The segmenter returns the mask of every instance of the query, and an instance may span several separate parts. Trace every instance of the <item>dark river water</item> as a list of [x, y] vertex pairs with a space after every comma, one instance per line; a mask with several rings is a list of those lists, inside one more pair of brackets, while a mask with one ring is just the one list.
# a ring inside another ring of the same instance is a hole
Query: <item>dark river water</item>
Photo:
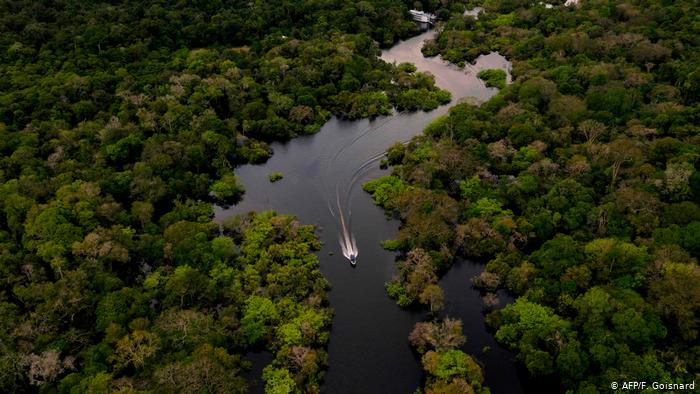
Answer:
[[[453, 103], [430, 112], [403, 113], [371, 120], [345, 121], [333, 117], [317, 134], [271, 145], [275, 153], [264, 165], [243, 165], [235, 170], [246, 189], [243, 201], [227, 210], [216, 208], [217, 220], [251, 211], [271, 210], [296, 216], [304, 223], [315, 224], [324, 246], [318, 254], [322, 272], [333, 286], [328, 296], [335, 313], [329, 346], [329, 365], [322, 390], [328, 393], [412, 393], [421, 383], [420, 361], [410, 348], [407, 337], [415, 322], [425, 318], [425, 312], [400, 309], [385, 293], [384, 285], [394, 274], [396, 254], [382, 249], [378, 242], [395, 237], [400, 223], [388, 219], [361, 188], [362, 183], [388, 173], [379, 168], [379, 157], [395, 141], [406, 141], [422, 132], [423, 128], [460, 99], [471, 97], [477, 101], [485, 101], [497, 92], [487, 87], [475, 75], [480, 68], [500, 68], [510, 71], [509, 63], [496, 53], [480, 57], [475, 66], [462, 70], [446, 64], [438, 58], [425, 59], [420, 51], [423, 41], [434, 36], [432, 31], [402, 42], [382, 53], [382, 59], [391, 62], [412, 62], [421, 71], [427, 71], [435, 75], [438, 86], [452, 91]], [[500, 348], [485, 329], [479, 294], [471, 288], [470, 278], [481, 270], [481, 265], [461, 261], [441, 281], [446, 291], [446, 314], [462, 318], [468, 341], [464, 349], [484, 363], [487, 383], [494, 393], [516, 394], [522, 391], [511, 354]], [[354, 238], [359, 254], [355, 268], [343, 256], [338, 240], [345, 234]], [[254, 373], [270, 360], [269, 355], [253, 353]], [[275, 183], [268, 182], [268, 174], [281, 171], [285, 178]], [[490, 352], [482, 353], [483, 346], [491, 346]], [[339, 220], [341, 213], [346, 224], [342, 226]]]

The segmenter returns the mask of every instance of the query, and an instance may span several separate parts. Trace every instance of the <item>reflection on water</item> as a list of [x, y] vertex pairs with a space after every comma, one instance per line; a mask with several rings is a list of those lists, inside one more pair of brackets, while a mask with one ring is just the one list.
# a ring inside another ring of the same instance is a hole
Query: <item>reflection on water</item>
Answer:
[[438, 86], [451, 92], [454, 101], [467, 97], [474, 97], [479, 103], [487, 100], [496, 93], [496, 89], [486, 88], [483, 82], [475, 76], [479, 71], [484, 69], [499, 68], [507, 71], [507, 81], [511, 82], [511, 64], [502, 56], [495, 52], [479, 56], [473, 65], [469, 65], [462, 69], [443, 60], [439, 57], [424, 58], [421, 51], [425, 39], [434, 39], [438, 33], [431, 31], [402, 42], [388, 50], [382, 52], [381, 58], [390, 63], [397, 63], [410, 62], [416, 65], [418, 71], [429, 72], [435, 77], [435, 81]]
[[[426, 125], [449, 110], [449, 104], [430, 112], [399, 113], [386, 117], [349, 121], [333, 118], [315, 135], [300, 137], [286, 143], [273, 143], [274, 155], [264, 165], [245, 165], [235, 169], [246, 190], [242, 201], [229, 209], [216, 208], [216, 220], [254, 210], [272, 210], [297, 216], [302, 222], [317, 225], [324, 248], [318, 254], [322, 271], [333, 286], [328, 298], [335, 312], [329, 345], [329, 368], [325, 376], [323, 390], [329, 393], [411, 393], [420, 385], [421, 371], [419, 364], [406, 339], [415, 322], [424, 318], [424, 312], [399, 309], [385, 293], [384, 285], [394, 274], [395, 254], [381, 248], [380, 241], [393, 238], [398, 230], [398, 222], [386, 219], [385, 215], [358, 186], [368, 180], [387, 174], [378, 164], [387, 148], [396, 141], [406, 141], [422, 132]], [[381, 54], [387, 62], [413, 62], [419, 70], [432, 73], [438, 85], [452, 93], [454, 103], [461, 98], [470, 97], [482, 102], [493, 96], [497, 90], [485, 86], [475, 75], [482, 68], [501, 68], [507, 71], [510, 79], [510, 64], [502, 57], [495, 53], [480, 57], [474, 66], [460, 69], [437, 58], [424, 58], [420, 51], [423, 41], [434, 36], [435, 32], [429, 32], [400, 43]], [[495, 363], [486, 362], [486, 383], [497, 393], [516, 393], [521, 391], [520, 386], [498, 377], [504, 374], [515, 374], [515, 368], [508, 358]], [[467, 337], [473, 332], [486, 333], [482, 320], [465, 316], [464, 326]], [[349, 255], [363, 251], [355, 270], [348, 263]], [[268, 174], [278, 171], [284, 173], [284, 178], [274, 184], [268, 181]], [[477, 295], [466, 300], [465, 311], [481, 302]]]

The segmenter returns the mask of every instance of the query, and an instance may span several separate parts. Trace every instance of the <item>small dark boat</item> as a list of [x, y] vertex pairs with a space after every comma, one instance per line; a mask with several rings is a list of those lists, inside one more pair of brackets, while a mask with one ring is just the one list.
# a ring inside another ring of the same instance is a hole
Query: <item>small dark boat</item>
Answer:
[[356, 264], [357, 256], [355, 254], [351, 254], [350, 257], [350, 261], [352, 265], [355, 265]]

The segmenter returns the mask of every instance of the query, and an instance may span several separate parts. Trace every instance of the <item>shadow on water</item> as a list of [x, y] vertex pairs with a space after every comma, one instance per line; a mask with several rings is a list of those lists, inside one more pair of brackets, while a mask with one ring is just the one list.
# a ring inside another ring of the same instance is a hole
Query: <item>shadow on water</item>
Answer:
[[[467, 342], [462, 348], [465, 352], [475, 357], [483, 364], [485, 373], [485, 384], [491, 389], [492, 393], [509, 393], [516, 394], [522, 392], [520, 376], [514, 362], [513, 354], [500, 346], [496, 341], [492, 334], [485, 329], [485, 317], [480, 292], [472, 286], [471, 279], [483, 271], [483, 264], [461, 259], [456, 261], [447, 273], [440, 279], [440, 285], [445, 291], [445, 307], [440, 317], [448, 316], [462, 319]], [[500, 292], [501, 305], [512, 302], [512, 298]]]
[[242, 375], [248, 383], [248, 393], [253, 394], [264, 394], [264, 383], [262, 380], [262, 371], [265, 366], [272, 362], [273, 358], [273, 353], [262, 350], [260, 351], [249, 352], [246, 356], [245, 359], [251, 363], [251, 369]]
[[[329, 365], [322, 390], [329, 393], [413, 393], [420, 383], [421, 373], [419, 362], [408, 344], [407, 337], [414, 324], [425, 317], [424, 312], [402, 310], [385, 294], [384, 285], [394, 275], [396, 254], [381, 248], [380, 241], [395, 237], [400, 223], [387, 219], [384, 213], [358, 185], [387, 173], [379, 168], [379, 158], [392, 143], [409, 139], [420, 134], [426, 125], [449, 110], [449, 104], [430, 112], [398, 113], [388, 117], [350, 121], [331, 118], [316, 135], [300, 137], [286, 143], [273, 143], [274, 154], [265, 164], [240, 166], [236, 171], [246, 189], [242, 201], [229, 209], [216, 208], [216, 220], [251, 211], [273, 210], [297, 216], [301, 222], [315, 224], [323, 246], [318, 255], [322, 272], [332, 285], [328, 300], [335, 312], [329, 345]], [[423, 41], [434, 36], [435, 32], [428, 32], [401, 43], [382, 53], [382, 59], [389, 62], [413, 62], [419, 70], [433, 73], [438, 85], [452, 92], [454, 105], [460, 98], [473, 97], [477, 101], [485, 101], [497, 92], [476, 78], [476, 71], [483, 68], [503, 68], [510, 74], [510, 64], [496, 53], [480, 57], [475, 65], [463, 70], [435, 58], [424, 59], [420, 51]], [[481, 321], [470, 313], [472, 305], [480, 308], [479, 296], [451, 302], [464, 310], [464, 330], [470, 338], [490, 337]], [[354, 268], [343, 255], [339, 241], [345, 228], [354, 251], [361, 253]], [[495, 352], [493, 356], [496, 369], [512, 367], [511, 354]], [[515, 378], [499, 386], [493, 393], [518, 393], [520, 386]], [[253, 371], [261, 371], [264, 358], [252, 355]], [[274, 183], [268, 182], [268, 174], [278, 171], [284, 173], [284, 178]], [[344, 227], [339, 221], [341, 211], [347, 221]], [[461, 291], [470, 292], [468, 282]], [[455, 287], [454, 298], [460, 300]], [[491, 374], [487, 363], [487, 378]]]

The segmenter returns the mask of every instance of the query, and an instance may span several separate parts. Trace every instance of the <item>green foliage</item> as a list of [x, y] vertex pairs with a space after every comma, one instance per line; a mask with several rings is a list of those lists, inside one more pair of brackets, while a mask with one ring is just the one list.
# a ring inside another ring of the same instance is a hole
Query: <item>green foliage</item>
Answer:
[[430, 373], [441, 379], [445, 379], [455, 375], [468, 375], [469, 372], [468, 363], [469, 358], [466, 354], [459, 350], [450, 350], [437, 356], [437, 366], [433, 369], [429, 370]]
[[249, 343], [254, 344], [267, 335], [270, 330], [270, 326], [275, 324], [279, 317], [277, 309], [270, 299], [258, 296], [252, 296], [246, 300], [243, 310], [243, 316], [241, 322], [243, 332], [248, 339]]
[[482, 369], [473, 358], [458, 349], [466, 340], [463, 334], [461, 321], [447, 318], [442, 321], [428, 322], [420, 322], [415, 325], [409, 337], [409, 341], [418, 351], [422, 355], [421, 362], [424, 370], [427, 374], [425, 385], [425, 390], [429, 392], [463, 392], [488, 393], [488, 389], [482, 386], [484, 379]]
[[[592, 392], [628, 376], [664, 376], [673, 381], [692, 380], [697, 373], [697, 298], [691, 284], [697, 274], [700, 245], [698, 150], [698, 101], [694, 81], [700, 52], [691, 32], [699, 6], [692, 2], [581, 2], [573, 7], [554, 2], [551, 7], [519, 1], [487, 1], [478, 19], [453, 15], [423, 50], [426, 55], [437, 55], [460, 66], [494, 50], [511, 60], [513, 81], [480, 107], [461, 102], [431, 124], [402, 150], [392, 148], [393, 180], [370, 184], [375, 198], [380, 184], [401, 185], [401, 193], [380, 192], [381, 204], [403, 220], [396, 240], [390, 244], [407, 255], [419, 246], [437, 270], [417, 270], [426, 284], [456, 257], [487, 259], [485, 270], [473, 283], [486, 292], [505, 289], [517, 296], [515, 303], [492, 312], [487, 319], [496, 331], [496, 339], [516, 352], [517, 359], [533, 376], [546, 376], [572, 392]], [[397, 277], [387, 285], [387, 291], [401, 305], [412, 305], [415, 267], [400, 261]], [[486, 69], [478, 76], [487, 81], [503, 78], [501, 72]], [[455, 209], [454, 215], [436, 214], [437, 206]], [[431, 389], [447, 391], [452, 381]], [[494, 294], [484, 294], [487, 308]], [[427, 242], [426, 233], [440, 242]]]
[[[135, 230], [114, 225], [109, 229], [97, 226], [69, 247], [55, 253], [49, 262], [54, 278], [37, 264], [37, 276], [14, 286], [15, 293], [32, 312], [41, 315], [45, 330], [43, 336], [30, 343], [25, 357], [17, 353], [19, 337], [6, 331], [2, 336], [3, 356], [0, 360], [4, 388], [20, 388], [32, 382], [70, 392], [116, 390], [115, 375], [129, 376], [144, 387], [176, 392], [199, 387], [218, 392], [245, 392], [245, 383], [240, 374], [245, 365], [240, 356], [253, 343], [280, 354], [278, 363], [283, 363], [291, 347], [302, 345], [311, 352], [318, 352], [327, 343], [331, 312], [321, 305], [328, 285], [318, 269], [318, 262], [312, 251], [319, 248], [312, 227], [300, 225], [292, 218], [269, 213], [250, 216], [241, 220], [236, 239], [214, 235], [209, 218], [210, 207], [182, 204], [164, 220], [167, 224], [172, 218], [198, 219], [202, 221], [179, 220], [164, 227], [153, 225], [140, 242], [134, 240]], [[83, 203], [100, 197], [88, 185], [60, 190], [54, 204], [61, 205], [63, 201], [76, 201], [71, 210], [57, 208], [43, 211], [45, 215], [64, 215], [65, 223], [93, 205]], [[307, 359], [304, 371], [289, 376], [300, 379], [295, 387], [312, 388], [318, 385], [317, 373], [324, 362], [323, 356]], [[0, 304], [5, 326], [11, 329], [18, 324], [17, 310], [4, 301]], [[65, 237], [65, 233], [39, 226], [27, 241], [33, 245], [39, 237]], [[65, 334], [78, 331], [92, 334], [94, 340]], [[320, 301], [302, 308], [295, 307], [308, 297]], [[31, 376], [23, 368], [16, 370], [11, 367], [34, 364]], [[276, 333], [285, 333], [288, 338], [278, 341]], [[265, 265], [247, 264], [269, 258]], [[129, 222], [131, 215], [124, 215], [122, 220]], [[256, 295], [262, 290], [268, 297]]]
[[478, 72], [477, 77], [485, 81], [486, 87], [493, 87], [501, 89], [505, 88], [507, 75], [505, 71], [500, 69], [486, 69]]
[[328, 338], [327, 334], [322, 330], [329, 325], [331, 321], [328, 315], [311, 309], [303, 309], [298, 315], [288, 323], [281, 326], [278, 331], [278, 340], [282, 342], [285, 346], [297, 346], [324, 345]]
[[287, 369], [269, 368], [267, 366], [263, 373], [263, 379], [265, 382], [265, 392], [271, 394], [290, 394], [295, 393], [297, 389], [295, 381], [294, 381], [291, 373]]
[[430, 91], [426, 89], [409, 89], [397, 95], [394, 99], [397, 109], [402, 111], [404, 110], [413, 111], [419, 109], [426, 111], [432, 110], [451, 101], [451, 95], [449, 91], [444, 90]]
[[700, 275], [700, 267], [694, 264], [669, 263], [664, 267], [661, 279], [652, 283], [650, 290], [652, 302], [658, 312], [668, 320], [673, 330], [685, 340], [693, 340], [697, 338], [700, 332], [700, 327], [695, 312], [700, 304], [700, 297], [693, 287]]
[[376, 180], [370, 181], [363, 185], [364, 190], [371, 194], [376, 204], [386, 209], [394, 209], [392, 202], [396, 200], [401, 194], [407, 190], [407, 185], [400, 180], [400, 178], [393, 176], [385, 176]]
[[471, 205], [470, 206], [467, 212], [470, 216], [483, 218], [489, 220], [499, 216], [507, 215], [511, 215], [512, 212], [502, 210], [502, 202], [489, 198], [480, 198]]
[[[426, 383], [426, 389], [436, 389], [446, 384], [448, 387], [451, 385], [459, 386], [461, 382], [465, 383], [475, 392], [482, 392], [481, 383], [483, 382], [482, 372], [477, 363], [469, 356], [460, 350], [454, 349], [443, 352], [430, 351], [422, 357], [423, 367], [430, 377]], [[484, 390], [483, 392], [488, 392], [488, 390]]]
[[20, 1], [4, 4], [0, 24], [0, 248], [0, 309], [4, 317], [0, 339], [0, 392], [107, 392], [129, 390], [173, 392], [244, 393], [242, 357], [254, 343], [275, 353], [274, 368], [285, 368], [293, 347], [303, 343], [304, 363], [272, 386], [284, 387], [291, 378], [295, 391], [318, 392], [331, 313], [323, 306], [327, 283], [320, 274], [314, 252], [319, 246], [312, 229], [284, 216], [265, 214], [243, 218], [232, 232], [222, 237], [212, 221], [214, 204], [230, 205], [245, 192], [233, 170], [237, 164], [265, 161], [272, 154], [268, 142], [316, 132], [333, 115], [355, 118], [390, 114], [398, 99], [413, 88], [430, 92], [427, 109], [450, 100], [429, 78], [408, 64], [397, 68], [378, 59], [378, 49], [416, 32], [403, 1], [281, 2], [277, 0], [244, 5], [234, 2], [188, 2], [175, 6], [156, 1], [107, 3], [71, 1], [46, 3]]
[[496, 338], [507, 345], [519, 349], [519, 356], [532, 375], [546, 375], [553, 372], [553, 355], [538, 349], [541, 345], [558, 337], [567, 340], [570, 335], [569, 324], [551, 311], [549, 308], [519, 298], [514, 304], [508, 305], [501, 311], [501, 324], [496, 334]]
[[[470, 201], [477, 201], [483, 198], [487, 201], [494, 201], [491, 197], [495, 197], [495, 195], [490, 187], [484, 184], [478, 176], [473, 176], [470, 178], [459, 181], [460, 193], [460, 197], [465, 200]], [[493, 202], [496, 204], [502, 205], [497, 202]]]
[[244, 193], [244, 189], [237, 176], [232, 175], [225, 175], [218, 181], [212, 184], [210, 191], [219, 201], [230, 202], [234, 201]]
[[649, 257], [644, 247], [640, 247], [613, 239], [596, 239], [585, 246], [585, 252], [591, 262], [591, 267], [600, 282], [615, 281], [622, 287], [629, 287], [638, 285], [636, 275], [640, 273], [648, 261]]
[[[415, 31], [402, 1], [261, 3], [241, 8], [237, 3], [189, 2], [172, 10], [157, 2], [7, 2], [2, 19], [0, 65], [0, 277], [0, 390], [8, 392], [79, 392], [124, 390], [125, 384], [147, 391], [244, 392], [242, 356], [252, 342], [275, 353], [265, 378], [271, 392], [317, 392], [330, 316], [323, 300], [328, 285], [319, 272], [313, 230], [287, 217], [267, 213], [244, 218], [223, 238], [211, 224], [212, 203], [231, 204], [243, 191], [231, 170], [239, 163], [264, 161], [271, 153], [268, 142], [314, 132], [333, 114], [350, 118], [386, 115], [393, 109], [430, 109], [450, 101], [429, 76], [407, 65], [390, 66], [377, 59], [377, 50]], [[493, 0], [477, 20], [454, 14], [423, 51], [461, 65], [495, 49], [512, 60], [514, 81], [482, 107], [460, 103], [428, 127], [424, 137], [389, 152], [395, 175], [366, 185], [378, 204], [394, 212], [404, 223], [396, 239], [385, 244], [405, 254], [387, 291], [404, 306], [418, 302], [437, 310], [442, 300], [436, 278], [456, 256], [493, 258], [487, 266], [499, 284], [518, 295], [516, 303], [489, 316], [500, 340], [516, 351], [518, 359], [535, 375], [552, 375], [568, 390], [590, 391], [624, 379], [688, 381], [697, 376], [697, 262], [700, 252], [698, 145], [699, 56], [695, 2], [582, 2], [574, 7]], [[466, 356], [440, 348], [427, 359], [426, 389], [439, 393], [480, 387]], [[446, 18], [452, 4], [424, 6]], [[289, 366], [294, 352], [304, 352], [304, 365]]]
[[269, 182], [273, 183], [278, 181], [282, 179], [284, 176], [282, 172], [274, 172], [270, 174], [269, 173], [268, 178]]
[[416, 302], [429, 306], [432, 312], [436, 312], [442, 309], [444, 296], [441, 289], [437, 285], [437, 277], [434, 271], [433, 259], [423, 249], [414, 249], [407, 253], [406, 259], [398, 264], [398, 274], [389, 282], [385, 286], [386, 290], [390, 297], [395, 298], [400, 306], [405, 307], [409, 306]]
[[105, 331], [110, 324], [117, 324], [124, 327], [128, 321], [130, 316], [145, 316], [147, 313], [146, 306], [142, 295], [136, 290], [124, 287], [118, 291], [107, 294], [100, 301], [96, 309], [96, 330], [101, 332]]
[[392, 145], [387, 151], [387, 159], [389, 164], [399, 164], [403, 159], [405, 155], [406, 151], [405, 147], [402, 143], [398, 141]]
[[397, 67], [399, 71], [407, 73], [412, 73], [416, 72], [417, 69], [415, 65], [411, 63], [402, 63], [397, 66]]

